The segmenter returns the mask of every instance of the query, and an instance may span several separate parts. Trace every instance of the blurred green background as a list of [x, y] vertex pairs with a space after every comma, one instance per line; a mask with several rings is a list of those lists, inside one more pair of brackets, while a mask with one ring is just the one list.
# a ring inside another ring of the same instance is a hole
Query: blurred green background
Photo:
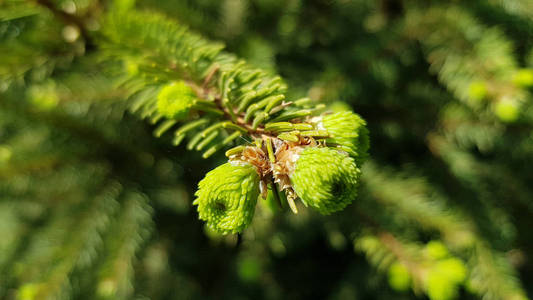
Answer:
[[[58, 0], [42, 1], [0, 0], [0, 299], [464, 299], [496, 299], [521, 300], [533, 297], [533, 60], [533, 1], [527, 0], [414, 1], [410, 0], [157, 0], [119, 1], [93, 0]], [[358, 197], [346, 210], [327, 217], [302, 207], [297, 215], [259, 201], [253, 224], [243, 233], [239, 244], [235, 235], [219, 236], [205, 229], [191, 204], [198, 181], [210, 170], [227, 160], [222, 153], [204, 160], [199, 153], [172, 146], [171, 137], [154, 138], [154, 125], [127, 112], [126, 91], [116, 88], [116, 67], [102, 51], [99, 35], [106, 13], [121, 6], [163, 14], [209, 39], [225, 42], [227, 49], [259, 67], [281, 75], [289, 85], [289, 97], [308, 97], [335, 110], [353, 109], [367, 121], [371, 139], [370, 159], [363, 167], [363, 178]]]

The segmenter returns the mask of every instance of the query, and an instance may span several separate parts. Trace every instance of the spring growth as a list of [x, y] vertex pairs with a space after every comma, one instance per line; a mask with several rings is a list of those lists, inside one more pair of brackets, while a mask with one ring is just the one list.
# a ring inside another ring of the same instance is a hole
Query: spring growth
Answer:
[[157, 108], [160, 113], [170, 119], [181, 120], [186, 118], [190, 110], [196, 104], [196, 96], [193, 90], [182, 81], [174, 82], [167, 85], [162, 88], [157, 97]]
[[199, 188], [195, 195], [197, 197], [193, 203], [197, 208], [200, 219], [204, 220], [211, 229], [223, 234], [242, 232], [251, 222], [254, 214], [256, 204], [259, 194], [259, 175], [255, 167], [249, 163], [241, 162], [230, 162], [222, 165], [209, 172], [199, 184]]
[[294, 171], [290, 175], [292, 187], [305, 205], [316, 209], [322, 214], [327, 215], [343, 209], [353, 201], [356, 195], [359, 179], [361, 173], [353, 158], [342, 153], [336, 150], [324, 147], [319, 148], [315, 147], [308, 147], [300, 153], [295, 165]]
[[349, 111], [344, 111], [320, 117], [321, 119], [318, 124], [318, 128], [323, 127], [332, 136], [326, 140], [328, 144], [335, 145], [341, 150], [346, 152], [355, 159], [355, 160], [359, 167], [366, 159], [369, 146], [368, 130], [366, 128], [366, 123], [359, 115]]

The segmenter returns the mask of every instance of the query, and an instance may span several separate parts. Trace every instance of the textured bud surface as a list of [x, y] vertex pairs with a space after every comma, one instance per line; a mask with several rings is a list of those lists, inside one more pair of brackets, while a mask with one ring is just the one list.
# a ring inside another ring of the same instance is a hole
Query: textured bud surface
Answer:
[[327, 131], [333, 136], [327, 140], [328, 142], [338, 144], [342, 150], [350, 154], [350, 156], [354, 157], [358, 165], [361, 165], [366, 159], [369, 146], [368, 130], [366, 128], [366, 122], [358, 115], [350, 111], [346, 111], [324, 116], [322, 120], [322, 124]]
[[157, 99], [157, 108], [160, 113], [169, 118], [174, 119], [184, 119], [187, 115], [192, 107], [195, 103], [196, 97], [193, 90], [183, 82], [179, 81], [170, 84], [164, 87], [159, 93]]
[[360, 175], [360, 171], [356, 165], [353, 158], [329, 148], [308, 148], [301, 152], [296, 164], [294, 172], [290, 176], [291, 182], [296, 193], [301, 199], [306, 206], [310, 206], [316, 209], [321, 213], [326, 215], [343, 209], [352, 202], [356, 195]]
[[199, 184], [199, 188], [196, 193], [197, 199], [192, 203], [198, 206], [199, 218], [207, 222], [209, 227], [216, 231], [224, 234], [241, 232], [251, 223], [254, 213], [256, 204], [259, 194], [259, 177], [255, 167], [247, 163], [236, 164], [226, 163], [209, 172], [206, 176]]

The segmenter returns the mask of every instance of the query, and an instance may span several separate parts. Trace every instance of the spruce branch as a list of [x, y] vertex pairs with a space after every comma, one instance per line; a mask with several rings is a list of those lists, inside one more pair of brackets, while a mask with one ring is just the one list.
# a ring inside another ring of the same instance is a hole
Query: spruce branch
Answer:
[[[429, 173], [448, 176], [452, 183], [434, 182], [406, 173], [399, 174], [374, 161], [363, 167], [369, 145], [365, 121], [352, 112], [330, 113], [307, 98], [289, 98], [282, 78], [252, 66], [225, 51], [222, 44], [210, 42], [177, 23], [154, 13], [122, 10], [109, 12], [100, 31], [87, 31], [88, 38], [99, 47], [87, 58], [68, 52], [67, 62], [54, 72], [47, 68], [44, 74], [20, 84], [4, 85], [3, 79], [23, 78], [44, 61], [51, 64], [66, 53], [58, 22], [50, 22], [51, 16], [82, 29], [85, 16], [58, 11], [48, 0], [23, 3], [33, 10], [18, 12], [0, 12], [2, 23], [9, 14], [25, 25], [21, 35], [0, 45], [3, 51], [0, 90], [17, 108], [25, 105], [24, 96], [28, 95], [33, 108], [58, 108], [58, 114], [36, 111], [21, 122], [13, 107], [2, 106], [0, 124], [2, 137], [16, 129], [26, 136], [0, 143], [0, 189], [3, 193], [0, 223], [9, 245], [0, 259], [0, 269], [11, 277], [1, 278], [0, 299], [5, 291], [17, 289], [21, 298], [43, 297], [47, 294], [77, 296], [69, 285], [90, 277], [92, 291], [106, 298], [131, 298], [132, 264], [151, 227], [151, 208], [137, 191], [123, 202], [110, 198], [100, 203], [100, 190], [84, 186], [109, 176], [91, 169], [112, 167], [111, 173], [118, 173], [116, 156], [127, 171], [143, 148], [127, 141], [93, 135], [91, 130], [73, 125], [94, 117], [93, 112], [78, 114], [67, 121], [61, 115], [64, 102], [111, 100], [154, 125], [153, 135], [202, 153], [206, 158], [224, 150], [229, 161], [213, 170], [202, 180], [194, 202], [207, 226], [223, 233], [238, 233], [238, 244], [243, 240], [240, 233], [251, 224], [257, 199], [263, 196], [296, 213], [301, 210], [298, 200], [325, 215], [340, 210], [353, 202], [362, 181], [363, 188], [355, 214], [345, 214], [347, 226], [363, 224], [374, 232], [355, 239], [356, 247], [367, 255], [369, 262], [388, 274], [391, 286], [398, 291], [407, 288], [426, 292], [431, 299], [450, 299], [464, 282], [469, 291], [488, 299], [527, 299], [507, 256], [513, 238], [523, 243], [527, 238], [513, 222], [512, 203], [531, 210], [526, 174], [520, 183], [519, 167], [527, 166], [532, 152], [529, 119], [516, 126], [505, 126], [493, 120], [512, 121], [533, 86], [532, 69], [520, 69], [514, 55], [509, 28], [493, 29], [477, 20], [476, 9], [464, 9], [463, 4], [436, 5], [405, 2], [405, 27], [383, 37], [401, 42], [365, 57], [365, 69], [385, 58], [393, 63], [395, 53], [410, 50], [404, 40], [417, 39], [439, 81], [461, 101], [445, 108], [435, 126], [436, 132], [416, 138], [427, 138], [431, 152], [450, 170]], [[80, 61], [107, 65], [105, 80], [118, 78], [115, 92], [104, 98], [101, 91], [113, 84], [88, 84], [85, 72], [99, 67], [78, 67]], [[69, 136], [80, 136], [74, 144], [89, 143], [91, 151], [74, 151], [53, 139], [50, 143], [35, 143], [44, 131], [55, 131], [68, 128]], [[448, 192], [464, 203], [474, 204], [476, 218], [466, 218], [463, 211], [446, 206], [438, 185], [453, 186]], [[82, 73], [69, 95], [55, 97], [55, 86], [32, 81], [46, 80], [59, 83], [72, 72]], [[381, 117], [386, 110], [391, 112], [385, 123], [419, 115], [394, 108], [386, 101], [374, 106]], [[401, 124], [396, 131], [384, 124], [388, 137], [396, 136], [393, 146], [412, 146], [413, 140], [398, 137], [411, 131]], [[26, 214], [15, 215], [29, 205], [38, 206], [41, 215], [24, 228]], [[42, 241], [59, 236], [65, 247], [47, 247], [39, 257]], [[408, 240], [419, 234], [443, 239], [423, 244]], [[412, 90], [439, 90], [433, 84], [405, 83]], [[380, 17], [365, 23], [379, 40]], [[512, 7], [524, 7], [525, 0], [512, 0], [513, 6], [491, 1], [513, 14]], [[41, 34], [39, 27], [46, 22], [57, 36]], [[519, 128], [527, 138], [507, 145]], [[304, 4], [288, 14], [306, 16]], [[105, 166], [95, 167], [94, 158], [104, 156]], [[436, 93], [423, 93], [417, 96], [432, 101]], [[59, 195], [69, 194], [66, 202], [51, 201]], [[30, 128], [44, 119], [46, 123], [39, 131]], [[263, 243], [261, 230], [256, 230], [253, 238]], [[96, 145], [106, 149], [103, 155], [91, 148]], [[35, 2], [54, 12], [44, 14]], [[8, 89], [21, 89], [21, 93], [4, 93]], [[91, 172], [82, 169], [81, 162], [90, 165]], [[55, 229], [74, 228], [55, 235]], [[343, 73], [342, 80], [358, 79]], [[467, 192], [453, 188], [463, 183]], [[27, 32], [39, 38], [24, 39]], [[393, 95], [403, 98], [400, 88]], [[464, 262], [469, 266], [465, 281]], [[36, 28], [26, 26], [34, 21]], [[128, 101], [115, 101], [126, 96]], [[104, 244], [99, 246], [100, 233]]]
[[[424, 228], [437, 230], [444, 245], [452, 251], [462, 254], [462, 258], [470, 270], [464, 276], [473, 292], [489, 299], [525, 299], [525, 293], [518, 282], [508, 259], [499, 251], [490, 247], [487, 239], [483, 237], [474, 223], [459, 212], [444, 208], [441, 201], [442, 196], [431, 190], [425, 179], [390, 173], [386, 170], [379, 172], [375, 162], [368, 162], [363, 169], [365, 187], [370, 192], [372, 199], [376, 201], [382, 205], [381, 209], [392, 209], [395, 215], [399, 213]], [[457, 262], [450, 261], [435, 265], [438, 272], [431, 278], [427, 263], [420, 259], [423, 255], [418, 245], [401, 240], [385, 230], [380, 224], [365, 214], [363, 220], [367, 221], [369, 227], [374, 229], [374, 233], [371, 238], [361, 237], [356, 241], [356, 247], [366, 253], [370, 261], [379, 268], [387, 269], [391, 268], [394, 260], [386, 257], [390, 255], [403, 264], [407, 273], [414, 279], [412, 288], [416, 291], [422, 287], [433, 300], [432, 294], [439, 295], [439, 286], [446, 286], [441, 275], [446, 276], [446, 272], [440, 269], [445, 268], [455, 269], [464, 267], [457, 267]], [[431, 281], [435, 285], [432, 292], [430, 285]], [[450, 299], [438, 297], [434, 299]], [[420, 268], [425, 269], [421, 274]]]
[[533, 70], [529, 68], [520, 68], [514, 54], [514, 46], [499, 28], [490, 28], [480, 23], [467, 11], [455, 5], [438, 5], [427, 9], [420, 7], [412, 8], [408, 11], [406, 19], [406, 34], [420, 42], [430, 65], [430, 70], [437, 73], [439, 79], [457, 98], [474, 109], [481, 111], [488, 110], [502, 122], [511, 123], [517, 121], [521, 115], [521, 109], [531, 96], [528, 89], [533, 83]]
[[149, 205], [145, 196], [136, 192], [131, 192], [125, 196], [125, 198], [122, 209], [111, 228], [104, 238], [105, 244], [107, 248], [106, 254], [99, 269], [97, 289], [96, 294], [102, 298], [111, 299], [127, 299], [133, 292], [133, 264], [136, 260], [136, 253], [152, 230], [154, 226], [151, 219], [153, 210]]
[[[294, 200], [301, 198], [304, 203], [325, 214], [340, 210], [353, 201], [359, 182], [360, 166], [364, 162], [369, 145], [365, 121], [353, 112], [321, 114], [326, 106], [321, 104], [313, 106], [307, 98], [288, 100], [285, 95], [287, 87], [281, 78], [253, 67], [235, 56], [224, 52], [221, 44], [208, 41], [184, 27], [156, 14], [130, 11], [125, 12], [110, 12], [104, 24], [100, 44], [110, 59], [121, 59], [126, 71], [121, 86], [131, 92], [131, 111], [157, 125], [153, 135], [159, 137], [174, 131], [174, 145], [178, 145], [188, 138], [187, 149], [202, 151], [204, 159], [231, 145], [237, 146], [225, 152], [230, 162], [215, 169], [201, 182], [196, 201], [201, 218], [212, 228], [223, 233], [239, 233], [250, 224], [258, 191], [263, 199], [269, 195], [268, 186], [279, 185], [271, 190], [285, 193], [288, 205], [295, 214], [298, 210]], [[238, 166], [248, 166], [258, 177], [248, 172], [237, 178], [229, 178]], [[239, 182], [255, 188], [245, 193], [238, 189]], [[324, 163], [331, 170], [326, 178], [319, 170]], [[252, 143], [239, 145], [241, 135], [251, 139]], [[320, 148], [314, 156], [313, 148]]]
[[411, 287], [417, 294], [424, 291], [431, 300], [454, 299], [458, 296], [459, 286], [466, 284], [467, 270], [463, 261], [455, 256], [441, 243], [437, 241], [431, 241], [424, 245], [404, 241], [387, 232], [380, 231], [373, 234], [368, 234], [356, 239], [355, 244], [356, 249], [365, 253], [369, 261], [379, 269], [388, 272], [389, 283], [394, 290], [404, 291]]

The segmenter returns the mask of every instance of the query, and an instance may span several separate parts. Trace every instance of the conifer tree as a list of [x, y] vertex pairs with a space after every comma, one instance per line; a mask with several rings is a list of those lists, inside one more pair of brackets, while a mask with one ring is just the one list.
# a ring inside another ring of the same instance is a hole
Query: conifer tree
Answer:
[[248, 0], [197, 1], [181, 0], [7, 0], [0, 2], [0, 258], [0, 299], [415, 299], [530, 299], [533, 294], [531, 172], [533, 152], [533, 39], [533, 6], [526, 0], [425, 1], [393, 0], [302, 1]]

